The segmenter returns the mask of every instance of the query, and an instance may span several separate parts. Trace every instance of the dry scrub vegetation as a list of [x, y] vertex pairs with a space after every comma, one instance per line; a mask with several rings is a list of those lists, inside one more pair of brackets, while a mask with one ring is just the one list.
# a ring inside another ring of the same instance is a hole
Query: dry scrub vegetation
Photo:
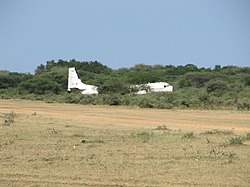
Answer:
[[250, 186], [250, 181], [250, 112], [224, 111], [186, 111], [160, 110], [118, 107], [69, 105], [63, 104], [47, 104], [39, 102], [8, 100], [0, 100], [0, 108], [1, 116], [6, 116], [12, 112], [14, 116], [14, 122], [9, 125], [4, 125], [4, 117], [0, 118], [0, 186]]

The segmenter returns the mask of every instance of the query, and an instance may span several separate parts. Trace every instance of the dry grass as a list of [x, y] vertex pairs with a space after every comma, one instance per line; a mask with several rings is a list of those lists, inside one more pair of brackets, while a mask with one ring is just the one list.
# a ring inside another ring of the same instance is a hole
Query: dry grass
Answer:
[[14, 123], [9, 126], [0, 125], [0, 186], [195, 186], [250, 186], [250, 164], [250, 141], [246, 140], [242, 145], [230, 145], [229, 139], [238, 136], [243, 136], [250, 132], [250, 112], [224, 111], [177, 111], [142, 109], [136, 108], [55, 104], [47, 104], [39, 102], [8, 100], [0, 100], [0, 112], [6, 114], [14, 111], [16, 115]]

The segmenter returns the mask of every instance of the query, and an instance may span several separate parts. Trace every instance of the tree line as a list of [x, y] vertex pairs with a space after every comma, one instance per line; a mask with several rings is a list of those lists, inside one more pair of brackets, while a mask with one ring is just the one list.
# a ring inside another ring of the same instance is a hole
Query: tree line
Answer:
[[[61, 60], [56, 61], [52, 60], [47, 62], [46, 65], [41, 64], [36, 68], [34, 76], [31, 74], [17, 73], [5, 71], [0, 71], [0, 98], [17, 98], [39, 100], [44, 100], [48, 102], [63, 102], [70, 103], [93, 104], [124, 105], [128, 105], [152, 108], [195, 108], [218, 109], [224, 108], [231, 109], [250, 110], [250, 67], [224, 66], [217, 65], [213, 68], [200, 68], [193, 64], [189, 64], [182, 66], [164, 65], [150, 65], [138, 64], [129, 68], [112, 69], [96, 61], [86, 62], [81, 62], [73, 59], [69, 61]], [[99, 95], [82, 95], [78, 93], [72, 93], [70, 94], [66, 92], [69, 67], [76, 67], [79, 76], [84, 83], [98, 86]], [[170, 93], [155, 93], [143, 95], [136, 95], [131, 89], [131, 85], [148, 83], [149, 82], [167, 82], [174, 87], [174, 92]]]

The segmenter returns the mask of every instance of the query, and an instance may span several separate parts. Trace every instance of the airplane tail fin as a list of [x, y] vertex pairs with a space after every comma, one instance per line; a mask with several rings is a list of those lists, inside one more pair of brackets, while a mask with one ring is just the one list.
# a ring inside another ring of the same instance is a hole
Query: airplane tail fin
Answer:
[[69, 91], [70, 93], [71, 89], [77, 89], [75, 88], [79, 89], [79, 87], [83, 84], [81, 80], [79, 78], [76, 71], [75, 67], [71, 67], [70, 69], [69, 67], [68, 74], [68, 87], [67, 91]]

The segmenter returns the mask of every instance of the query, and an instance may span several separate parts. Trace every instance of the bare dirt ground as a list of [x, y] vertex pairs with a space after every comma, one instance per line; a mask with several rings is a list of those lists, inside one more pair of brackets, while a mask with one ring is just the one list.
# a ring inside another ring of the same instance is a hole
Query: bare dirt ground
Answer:
[[[45, 103], [34, 101], [9, 100], [0, 100], [0, 146], [0, 186], [250, 186], [250, 146], [249, 141], [244, 141], [243, 145], [229, 145], [229, 138], [243, 136], [250, 132], [250, 112], [238, 111], [173, 110], [159, 110], [124, 107], [97, 106]], [[9, 126], [4, 125], [4, 115], [13, 111], [16, 115], [14, 123]]]
[[125, 125], [129, 125], [132, 127], [140, 127], [151, 128], [155, 126], [164, 125], [170, 126], [174, 128], [189, 128], [197, 130], [212, 129], [216, 129], [233, 130], [241, 132], [250, 132], [250, 112], [229, 111], [185, 110], [164, 110], [146, 109], [123, 107], [97, 106], [87, 105], [59, 104], [50, 104], [39, 102], [25, 101], [21, 101], [1, 100], [1, 112], [6, 112], [15, 111], [16, 113], [29, 114], [37, 113], [44, 116], [48, 116], [61, 119], [84, 120], [90, 123], [100, 124], [100, 126], [104, 126], [112, 124]]

